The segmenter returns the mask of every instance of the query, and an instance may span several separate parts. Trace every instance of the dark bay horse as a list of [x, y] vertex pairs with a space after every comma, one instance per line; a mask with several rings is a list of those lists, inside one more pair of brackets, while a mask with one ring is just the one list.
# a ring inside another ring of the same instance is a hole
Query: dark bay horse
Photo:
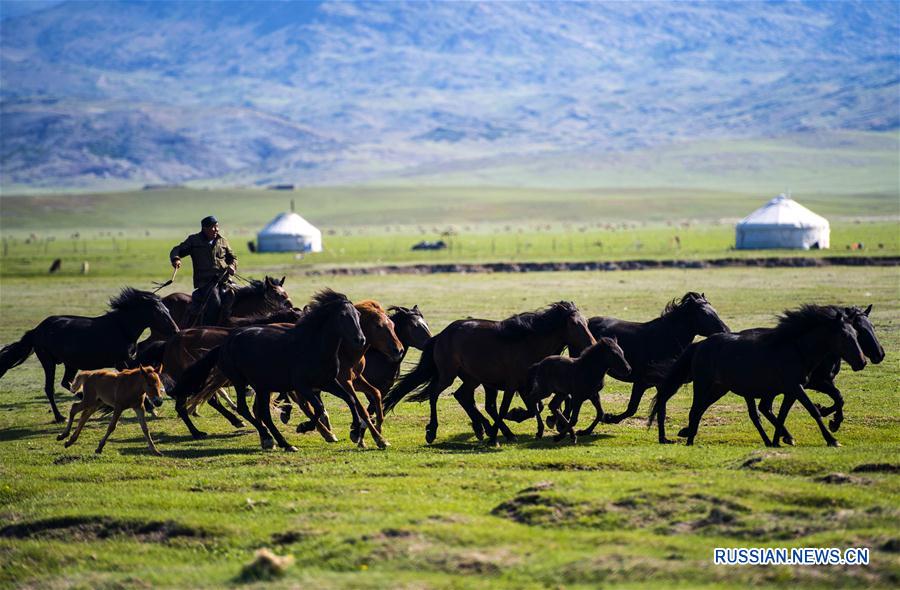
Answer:
[[[257, 429], [263, 449], [273, 448], [275, 441], [284, 450], [293, 451], [297, 449], [286, 441], [273, 423], [270, 410], [270, 397], [272, 392], [296, 391], [302, 399], [312, 404], [317, 422], [322, 419], [324, 408], [314, 390], [337, 379], [339, 367], [339, 349], [343, 341], [360, 348], [366, 344], [359, 322], [359, 313], [347, 297], [328, 289], [317, 294], [297, 324], [288, 329], [271, 326], [249, 327], [231, 331], [219, 347], [214, 348], [184, 373], [170, 394], [177, 399], [176, 407], [183, 420], [188, 421], [184, 402], [192, 393], [204, 387], [214, 368], [237, 390], [239, 413]], [[249, 410], [246, 399], [248, 385], [256, 392], [253, 415]], [[346, 400], [356, 421], [360, 419], [347, 393]]]
[[[390, 410], [409, 393], [427, 383], [422, 392], [410, 397], [410, 401], [430, 401], [430, 420], [426, 428], [426, 442], [431, 443], [436, 437], [438, 425], [437, 402], [439, 396], [458, 376], [463, 382], [453, 395], [467, 413], [477, 436], [481, 437], [487, 428], [491, 443], [496, 443], [497, 432], [501, 429], [509, 440], [515, 437], [503, 422], [513, 395], [525, 390], [528, 370], [533, 364], [550, 355], [559, 355], [567, 346], [573, 357], [595, 342], [588, 329], [587, 322], [573, 303], [561, 301], [535, 312], [520, 313], [502, 321], [468, 319], [455, 321], [428, 342], [417, 367], [403, 378], [390, 392], [385, 400], [385, 409]], [[480, 383], [485, 389], [487, 411], [495, 421], [492, 426], [475, 406], [474, 391]], [[497, 390], [504, 390], [504, 397], [499, 412], [496, 407]]]
[[[773, 445], [761, 424], [754, 399], [771, 399], [783, 393], [785, 405], [798, 399], [818, 425], [828, 446], [838, 446], [837, 441], [824, 425], [818, 410], [806, 394], [805, 388], [814, 369], [829, 355], [838, 355], [856, 371], [863, 369], [867, 363], [857, 341], [857, 333], [840, 308], [805, 305], [798, 310], [785, 312], [774, 329], [740, 334], [717, 334], [688, 347], [675, 363], [659, 388], [648, 420], [658, 419], [659, 439], [662, 443], [672, 442], [665, 438], [665, 405], [686, 379], [693, 378], [694, 393], [688, 426], [679, 432], [679, 436], [686, 436], [688, 445], [693, 444], [702, 414], [714, 403], [730, 391], [745, 398], [750, 418], [767, 447]], [[778, 426], [775, 415], [768, 415], [768, 419]]]
[[[380, 395], [388, 392], [398, 377], [403, 359], [410, 347], [422, 350], [431, 336], [431, 332], [420, 310], [415, 305], [412, 309], [393, 306], [388, 308], [389, 318], [393, 324], [394, 332], [404, 350], [398, 358], [382, 351], [375, 343], [371, 343], [364, 357], [363, 377], [373, 387], [379, 391], [379, 400], [371, 400], [367, 410], [370, 415], [378, 416], [376, 424], [380, 431], [383, 418], [383, 409]], [[310, 421], [298, 425], [297, 432], [310, 432], [316, 425]], [[282, 412], [282, 421], [286, 423], [290, 417], [291, 404], [286, 404]], [[371, 340], [368, 334], [366, 340]]]
[[[627, 376], [631, 369], [622, 350], [618, 345], [615, 338], [601, 337], [576, 358], [561, 356], [550, 356], [533, 365], [528, 372], [528, 387], [521, 396], [527, 407], [524, 411], [518, 408], [512, 409], [507, 417], [519, 422], [529, 417], [535, 417], [537, 425], [536, 439], [543, 436], [544, 426], [541, 414], [542, 400], [554, 394], [548, 408], [556, 418], [558, 433], [554, 440], [561, 441], [568, 433], [574, 443], [576, 439], [574, 428], [578, 418], [578, 409], [584, 401], [596, 397], [599, 406], [599, 393], [602, 389], [607, 371], [614, 370], [620, 375]], [[573, 410], [569, 420], [559, 410], [564, 399], [570, 399]]]
[[33, 350], [45, 371], [45, 392], [51, 406], [55, 422], [62, 422], [63, 418], [56, 405], [54, 395], [55, 366], [62, 363], [65, 368], [61, 385], [68, 390], [77, 370], [93, 370], [112, 367], [124, 362], [134, 353], [136, 340], [147, 327], [161, 334], [170, 335], [179, 330], [167, 309], [155, 294], [126, 287], [109, 302], [110, 311], [99, 317], [63, 316], [50, 316], [24, 335], [21, 340], [0, 349], [0, 378], [10, 369], [24, 362]]
[[618, 375], [614, 370], [609, 374], [618, 380], [633, 383], [627, 408], [620, 414], [603, 414], [597, 402], [593, 403], [598, 414], [594, 421], [578, 434], [590, 434], [601, 420], [605, 423], [615, 424], [635, 414], [645, 391], [651, 387], [657, 386], [661, 380], [659, 366], [673, 362], [697, 336], [709, 336], [713, 334], [730, 331], [703, 293], [689, 292], [679, 299], [674, 299], [666, 305], [660, 317], [647, 322], [633, 322], [597, 316], [588, 321], [589, 329], [595, 338], [616, 337], [632, 370], [629, 375]]
[[[222, 344], [232, 330], [242, 327], [280, 323], [295, 324], [302, 316], [302, 311], [295, 309], [286, 309], [272, 313], [231, 320], [232, 327], [222, 327], [206, 326], [181, 330], [166, 340], [151, 343], [139, 352], [135, 360], [129, 363], [129, 368], [145, 365], [161, 368], [163, 379], [170, 385], [179, 380], [185, 370], [212, 349]], [[245, 426], [243, 422], [222, 405], [218, 395], [224, 391], [217, 389], [210, 392], [208, 398], [190, 403], [191, 408], [195, 408], [205, 401], [228, 420], [234, 426], [238, 428]], [[203, 438], [207, 434], [197, 429], [189, 420], [187, 426], [195, 438]]]

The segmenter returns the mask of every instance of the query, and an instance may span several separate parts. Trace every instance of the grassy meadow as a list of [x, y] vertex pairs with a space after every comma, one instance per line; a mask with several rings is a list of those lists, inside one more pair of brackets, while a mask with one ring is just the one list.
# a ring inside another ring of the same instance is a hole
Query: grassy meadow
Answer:
[[[883, 363], [855, 374], [845, 367], [836, 382], [847, 398], [845, 423], [837, 435], [844, 447], [826, 448], [811, 418], [796, 408], [788, 422], [799, 446], [766, 450], [747, 417], [743, 399], [730, 395], [706, 414], [695, 447], [659, 446], [643, 424], [649, 399], [635, 418], [599, 430], [574, 445], [533, 439], [533, 422], [513, 426], [520, 441], [492, 449], [474, 440], [462, 410], [449, 397], [440, 401], [441, 426], [435, 444], [423, 444], [428, 407], [404, 403], [384, 423], [389, 450], [359, 450], [347, 440], [348, 414], [333, 400], [326, 400], [342, 441], [332, 444], [283, 426], [286, 436], [301, 449], [297, 454], [261, 451], [253, 429], [234, 430], [206, 407], [197, 422], [212, 434], [208, 440], [193, 442], [167, 402], [149, 427], [165, 457], [150, 457], [134, 418], [123, 420], [100, 457], [93, 453], [106, 422], [92, 419], [76, 445], [66, 450], [54, 439], [61, 427], [50, 422], [39, 365], [33, 358], [0, 380], [0, 523], [28, 525], [0, 535], [0, 586], [42, 588], [216, 587], [245, 584], [239, 573], [259, 547], [295, 557], [284, 578], [264, 587], [367, 588], [446, 588], [747, 587], [895, 587], [900, 579], [900, 480], [898, 476], [897, 359], [900, 352], [900, 302], [897, 270], [892, 268], [657, 270], [635, 273], [533, 273], [526, 275], [307, 277], [291, 268], [287, 284], [295, 302], [328, 285], [354, 298], [373, 297], [386, 304], [419, 305], [435, 333], [452, 320], [469, 315], [498, 318], [560, 299], [574, 299], [585, 313], [646, 320], [658, 314], [666, 300], [690, 289], [704, 291], [732, 329], [771, 324], [775, 313], [804, 301], [874, 304], [873, 319], [888, 356]], [[97, 314], [118, 286], [151, 278], [125, 267], [118, 276], [3, 277], [0, 340], [8, 343], [51, 313]], [[870, 566], [788, 567], [718, 567], [711, 564], [714, 546], [870, 547]], [[617, 412], [627, 404], [628, 386], [610, 379], [603, 395], [606, 409]], [[670, 427], [684, 425], [690, 396], [687, 388], [671, 404]], [[64, 409], [72, 396], [57, 393]]]
[[[797, 447], [763, 448], [740, 397], [728, 396], [706, 414], [695, 447], [659, 446], [644, 424], [649, 398], [634, 419], [600, 428], [574, 445], [533, 439], [533, 421], [513, 426], [520, 440], [494, 448], [475, 441], [464, 414], [449, 395], [439, 403], [441, 424], [435, 444], [423, 443], [428, 407], [404, 403], [384, 423], [389, 450], [358, 450], [348, 439], [349, 415], [334, 398], [326, 401], [341, 440], [333, 445], [284, 425], [281, 429], [300, 452], [261, 451], [253, 429], [234, 430], [208, 407], [196, 421], [211, 437], [193, 442], [167, 402], [149, 427], [164, 457], [149, 456], [135, 418], [125, 417], [99, 457], [93, 451], [106, 426], [104, 419], [91, 419], [76, 446], [64, 450], [44, 396], [40, 365], [33, 357], [0, 381], [0, 587], [39, 588], [253, 587], [240, 571], [261, 547], [295, 559], [283, 577], [258, 587], [391, 588], [803, 587], [896, 587], [900, 581], [900, 420], [896, 416], [900, 343], [900, 272], [890, 267], [831, 267], [800, 269], [647, 270], [642, 272], [400, 276], [308, 276], [309, 269], [386, 263], [655, 259], [798, 255], [797, 251], [733, 252], [733, 222], [769, 199], [749, 191], [677, 189], [541, 189], [370, 187], [292, 191], [171, 189], [121, 193], [0, 197], [0, 343], [9, 343], [50, 314], [97, 315], [123, 284], [144, 288], [169, 277], [168, 250], [210, 212], [217, 214], [247, 276], [286, 275], [288, 291], [298, 305], [325, 286], [390, 305], [419, 305], [435, 334], [454, 319], [470, 316], [500, 318], [562, 299], [574, 300], [585, 314], [644, 320], [657, 316], [667, 301], [689, 290], [704, 291], [732, 329], [771, 325], [778, 311], [808, 302], [874, 305], [873, 320], [888, 358], [855, 374], [845, 367], [836, 381], [848, 400], [838, 448], [827, 448], [812, 420], [797, 406], [788, 421]], [[799, 255], [899, 255], [897, 191], [874, 190], [860, 194], [814, 191], [797, 199], [832, 221], [832, 250]], [[870, 566], [721, 567], [712, 565], [713, 547], [871, 547]], [[247, 243], [273, 215], [288, 209], [293, 198], [300, 213], [324, 230], [325, 252], [316, 255], [250, 254]], [[608, 412], [624, 409], [631, 387], [610, 378], [602, 396]], [[686, 423], [691, 391], [686, 388], [670, 405], [670, 432]], [[440, 239], [450, 229], [448, 251], [410, 252], [413, 242]], [[186, 267], [165, 293], [190, 289], [190, 269]], [[73, 397], [57, 392], [64, 413]], [[46, 273], [56, 258], [63, 260], [58, 274]], [[847, 251], [852, 242], [866, 243], [863, 251]], [[415, 350], [407, 358], [407, 369], [419, 358]]]

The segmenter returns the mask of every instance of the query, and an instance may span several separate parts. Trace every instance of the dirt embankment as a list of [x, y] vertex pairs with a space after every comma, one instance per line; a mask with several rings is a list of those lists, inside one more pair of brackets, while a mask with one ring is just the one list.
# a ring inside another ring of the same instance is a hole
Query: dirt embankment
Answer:
[[437, 274], [452, 273], [517, 273], [540, 272], [641, 270], [667, 268], [700, 269], [731, 267], [752, 267], [775, 268], [798, 267], [853, 266], [900, 266], [900, 256], [830, 256], [826, 257], [804, 257], [724, 258], [701, 260], [639, 260], [563, 262], [532, 262], [450, 263], [370, 266], [364, 267], [340, 267], [310, 270], [306, 274], [312, 276], [333, 275]]

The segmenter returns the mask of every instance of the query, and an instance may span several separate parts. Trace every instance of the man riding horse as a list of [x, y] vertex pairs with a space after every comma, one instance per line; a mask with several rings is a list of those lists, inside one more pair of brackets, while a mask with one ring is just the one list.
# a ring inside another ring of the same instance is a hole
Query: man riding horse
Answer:
[[220, 233], [217, 219], [212, 215], [201, 220], [201, 231], [188, 236], [183, 242], [173, 248], [170, 253], [171, 264], [176, 269], [181, 267], [183, 257], [190, 256], [193, 264], [193, 290], [190, 314], [195, 323], [206, 325], [215, 325], [228, 316], [234, 301], [234, 293], [235, 285], [230, 278], [236, 271], [237, 259], [225, 238]]

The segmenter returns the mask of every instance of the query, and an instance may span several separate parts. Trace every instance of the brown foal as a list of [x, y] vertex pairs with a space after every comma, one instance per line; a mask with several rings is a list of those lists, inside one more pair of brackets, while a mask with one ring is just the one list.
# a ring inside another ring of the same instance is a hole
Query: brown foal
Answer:
[[99, 409], [106, 407], [112, 407], [112, 416], [106, 433], [102, 438], [95, 452], [100, 454], [108, 438], [114, 430], [121, 414], [127, 409], [133, 409], [137, 415], [142, 430], [151, 452], [156, 455], [161, 455], [150, 435], [146, 422], [143, 406], [145, 399], [149, 396], [150, 401], [157, 407], [163, 403], [164, 389], [161, 379], [154, 368], [142, 367], [117, 372], [109, 370], [81, 371], [75, 378], [71, 388], [72, 392], [83, 390], [83, 398], [72, 405], [66, 427], [56, 440], [63, 440], [69, 435], [76, 413], [81, 412], [78, 424], [74, 432], [64, 446], [68, 447], [76, 442], [85, 424], [91, 415]]

